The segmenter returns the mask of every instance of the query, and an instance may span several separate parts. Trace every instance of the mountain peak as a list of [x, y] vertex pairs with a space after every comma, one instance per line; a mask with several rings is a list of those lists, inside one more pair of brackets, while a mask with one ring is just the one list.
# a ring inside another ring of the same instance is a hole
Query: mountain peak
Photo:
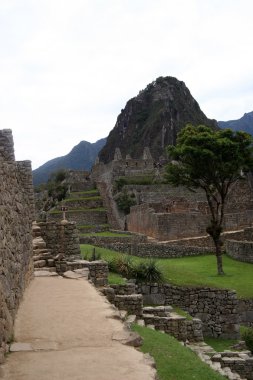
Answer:
[[196, 125], [201, 124], [205, 124], [209, 126], [216, 127], [217, 125], [216, 121], [208, 119], [201, 110], [197, 102], [192, 96], [185, 83], [173, 77], [166, 76], [157, 78], [156, 80], [147, 85], [145, 89], [140, 91], [138, 95], [128, 101], [125, 107], [118, 116], [114, 129], [110, 132], [106, 144], [99, 154], [100, 160], [106, 163], [112, 160], [116, 148], [119, 147], [123, 155], [130, 154], [133, 158], [137, 158], [141, 157], [144, 147], [149, 147], [152, 155], [155, 159], [164, 154], [165, 147], [170, 144], [175, 144], [177, 133], [182, 128], [188, 123]]
[[38, 185], [47, 181], [51, 173], [52, 173], [60, 169], [86, 170], [90, 170], [99, 152], [106, 142], [106, 138], [103, 138], [94, 143], [91, 143], [84, 140], [79, 143], [75, 146], [72, 149], [67, 155], [60, 157], [55, 158], [47, 162], [35, 170], [33, 172], [33, 179], [34, 185]]
[[219, 121], [218, 124], [221, 128], [229, 128], [235, 131], [240, 130], [244, 131], [252, 135], [253, 135], [253, 111], [246, 113], [239, 119], [235, 120], [223, 121]]

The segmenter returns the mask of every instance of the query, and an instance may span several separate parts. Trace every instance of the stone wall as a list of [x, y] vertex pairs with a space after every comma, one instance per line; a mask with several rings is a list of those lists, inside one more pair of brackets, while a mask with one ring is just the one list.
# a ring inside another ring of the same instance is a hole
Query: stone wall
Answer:
[[155, 284], [151, 285], [143, 285], [138, 287], [138, 293], [142, 294], [144, 298], [144, 303], [153, 304], [175, 305], [187, 311], [192, 316], [200, 319], [203, 323], [203, 332], [204, 336], [209, 336], [235, 339], [239, 337], [239, 314], [237, 308], [238, 304], [238, 300], [234, 291], [208, 288], [190, 288], [173, 286], [168, 284], [163, 284], [159, 285]]
[[181, 341], [185, 341], [187, 340], [193, 342], [198, 342], [203, 341], [202, 324], [201, 320], [197, 318], [193, 318], [192, 320], [188, 320], [184, 317], [176, 316], [178, 317], [163, 317], [155, 316], [147, 314], [144, 314], [143, 317], [146, 325], [153, 325], [156, 330], [160, 330], [175, 337], [177, 339]]
[[240, 324], [250, 327], [253, 327], [253, 299], [239, 299], [238, 302], [238, 310], [240, 318]]
[[55, 256], [61, 254], [65, 256], [71, 256], [73, 255], [80, 256], [79, 234], [75, 223], [69, 222], [66, 223], [50, 221], [48, 222], [43, 222], [37, 223], [41, 230], [41, 236], [46, 243], [47, 248], [51, 251], [52, 255]]
[[[248, 351], [237, 352], [229, 351], [226, 350], [225, 352], [221, 352], [213, 355], [211, 359], [213, 363], [220, 363], [221, 367], [222, 368], [226, 369], [225, 368], [229, 367], [231, 371], [239, 375], [241, 379], [253, 380], [253, 358], [250, 352]], [[236, 377], [232, 377], [230, 378], [234, 378]]]
[[77, 170], [68, 170], [66, 174], [65, 184], [69, 187], [69, 192], [75, 192], [89, 190], [92, 186], [92, 184], [89, 175], [91, 174], [87, 171]]
[[[200, 191], [192, 193], [181, 187], [174, 188], [168, 185], [140, 186], [130, 185], [125, 187], [136, 195], [137, 205], [132, 207], [130, 213], [127, 217], [127, 222], [128, 230], [145, 234], [159, 240], [169, 240], [193, 237], [197, 237], [206, 235], [206, 228], [209, 223], [210, 217], [210, 211], [204, 194]], [[243, 181], [239, 181], [232, 186], [228, 195], [227, 203], [225, 208], [224, 231], [233, 231], [250, 226], [253, 218], [253, 203], [252, 188], [247, 178]]]
[[252, 263], [253, 265], [253, 241], [245, 241], [227, 240], [226, 243], [226, 253], [231, 257], [234, 259], [244, 262]]
[[12, 134], [10, 130], [0, 130], [0, 176], [1, 180], [0, 193], [0, 363], [4, 358], [4, 354], [8, 349], [8, 342], [12, 339], [14, 319], [21, 299], [26, 286], [29, 282], [33, 275], [32, 225], [32, 221], [34, 213], [34, 203], [32, 202], [31, 185], [31, 163], [27, 161], [21, 162], [15, 162]]
[[192, 256], [209, 254], [211, 251], [211, 249], [207, 247], [185, 246], [182, 246], [170, 244], [145, 243], [134, 242], [128, 241], [124, 241], [125, 238], [112, 238], [85, 237], [81, 237], [79, 241], [83, 244], [91, 244], [96, 245], [100, 247], [111, 249], [119, 252], [141, 257], [166, 258], [176, 258], [188, 256]]
[[[127, 224], [129, 231], [145, 234], [161, 241], [165, 240], [169, 240], [206, 235], [206, 228], [209, 223], [210, 217], [206, 214], [202, 214], [199, 212], [194, 211], [170, 213], [158, 213], [146, 204], [131, 207], [131, 211], [127, 218]], [[235, 230], [250, 226], [253, 216], [253, 210], [245, 210], [241, 212], [231, 213], [226, 213], [224, 220], [224, 230]]]
[[76, 270], [77, 269], [88, 268], [90, 277], [94, 285], [98, 287], [107, 285], [108, 281], [108, 274], [109, 272], [108, 267], [108, 263], [104, 261], [101, 260], [95, 261], [90, 262], [85, 260], [76, 260], [72, 262], [65, 260], [58, 260], [60, 261], [55, 260], [55, 264], [57, 273], [61, 275], [65, 272], [70, 271]]
[[206, 227], [208, 223], [208, 217], [195, 212], [181, 213], [156, 213], [154, 209], [150, 208], [146, 203], [141, 205], [131, 207], [131, 211], [127, 218], [127, 224], [129, 231], [142, 233], [160, 240], [168, 240], [177, 239], [185, 237], [204, 235], [206, 234]]
[[[87, 224], [94, 225], [106, 224], [107, 222], [107, 216], [106, 211], [96, 211], [86, 210], [76, 211], [72, 210], [66, 212], [66, 217], [70, 222], [74, 222], [79, 225]], [[62, 212], [53, 213], [53, 212], [48, 214], [50, 220], [54, 220], [58, 221], [62, 220]]]
[[115, 295], [114, 299], [113, 300], [113, 304], [120, 310], [125, 310], [130, 314], [138, 316], [136, 317], [141, 317], [142, 315], [143, 303], [143, 299], [142, 295], [138, 294], [133, 294], [129, 295]]

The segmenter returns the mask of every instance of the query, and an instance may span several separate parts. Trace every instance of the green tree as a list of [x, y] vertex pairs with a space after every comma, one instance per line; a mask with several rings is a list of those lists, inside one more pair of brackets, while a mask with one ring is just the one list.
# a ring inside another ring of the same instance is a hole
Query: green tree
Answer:
[[253, 158], [252, 137], [248, 134], [244, 132], [234, 132], [230, 129], [220, 130], [214, 130], [208, 127], [202, 125], [195, 127], [191, 125], [187, 125], [178, 135], [176, 146], [168, 146], [169, 157], [175, 160], [168, 164], [166, 168], [168, 182], [177, 185], [182, 185], [191, 190], [201, 188], [205, 192], [210, 211], [210, 223], [207, 227], [206, 231], [212, 237], [215, 247], [218, 275], [224, 274], [222, 263], [222, 248], [221, 234], [223, 229], [224, 215], [224, 208], [226, 203], [228, 192], [232, 184], [243, 178], [245, 173], [249, 171], [253, 165]]

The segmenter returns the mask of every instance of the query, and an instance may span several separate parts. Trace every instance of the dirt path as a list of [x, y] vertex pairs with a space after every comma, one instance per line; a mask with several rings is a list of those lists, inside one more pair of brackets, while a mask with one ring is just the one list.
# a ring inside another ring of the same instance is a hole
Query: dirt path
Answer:
[[26, 343], [21, 346], [21, 351], [11, 353], [2, 367], [1, 378], [5, 380], [142, 380], [154, 380], [154, 371], [146, 362], [143, 354], [135, 349], [119, 342], [126, 334], [122, 322], [113, 318], [114, 311], [106, 301], [87, 280], [82, 279], [76, 280], [57, 277], [48, 277], [44, 278], [38, 277], [33, 280], [26, 292], [17, 317], [15, 327], [15, 342]]

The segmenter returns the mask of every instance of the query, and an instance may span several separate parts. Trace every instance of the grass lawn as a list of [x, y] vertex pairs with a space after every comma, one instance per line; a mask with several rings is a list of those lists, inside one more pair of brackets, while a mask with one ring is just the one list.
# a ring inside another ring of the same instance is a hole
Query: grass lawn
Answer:
[[234, 350], [231, 348], [234, 344], [238, 343], [238, 340], [227, 339], [217, 338], [205, 338], [205, 343], [206, 343], [211, 346], [214, 350], [218, 352], [222, 352], [226, 350]]
[[126, 280], [120, 275], [119, 274], [110, 272], [108, 276], [108, 283], [111, 284], [124, 285], [126, 284]]
[[95, 194], [99, 193], [97, 189], [91, 189], [91, 190], [76, 192], [71, 192], [70, 196], [71, 195], [78, 195], [76, 196], [83, 195]]
[[83, 201], [81, 200], [87, 201], [92, 200], [90, 201], [99, 200], [103, 199], [100, 197], [102, 196], [97, 195], [91, 196], [88, 194], [86, 194], [90, 196], [85, 197], [72, 197], [64, 199], [64, 203], [66, 203], [75, 201], [79, 202], [77, 201]]
[[191, 351], [187, 348], [182, 346], [174, 337], [145, 327], [134, 325], [133, 330], [137, 332], [145, 340], [140, 350], [145, 353], [149, 353], [154, 359], [156, 363], [159, 380], [192, 380], [190, 379], [199, 380], [224, 380], [225, 378], [217, 373], [199, 359], [196, 354]]
[[98, 226], [98, 227], [103, 228], [109, 228], [109, 224], [92, 225], [87, 225], [89, 224], [85, 225], [77, 225], [77, 228], [80, 229], [85, 229], [94, 228]]
[[[242, 298], [253, 298], [253, 264], [245, 263], [234, 260], [224, 255], [223, 258], [224, 270], [226, 274], [223, 276], [218, 276], [216, 269], [216, 257], [212, 255], [188, 257], [173, 259], [157, 259], [157, 264], [163, 273], [165, 281], [176, 285], [205, 286], [233, 289], [237, 291], [238, 296]], [[101, 254], [101, 258], [107, 260], [111, 260], [116, 256], [121, 254], [118, 252], [98, 247], [95, 248]], [[91, 245], [81, 245], [81, 251], [91, 251], [92, 247]], [[148, 260], [133, 256], [134, 261], [139, 262], [142, 260]]]

